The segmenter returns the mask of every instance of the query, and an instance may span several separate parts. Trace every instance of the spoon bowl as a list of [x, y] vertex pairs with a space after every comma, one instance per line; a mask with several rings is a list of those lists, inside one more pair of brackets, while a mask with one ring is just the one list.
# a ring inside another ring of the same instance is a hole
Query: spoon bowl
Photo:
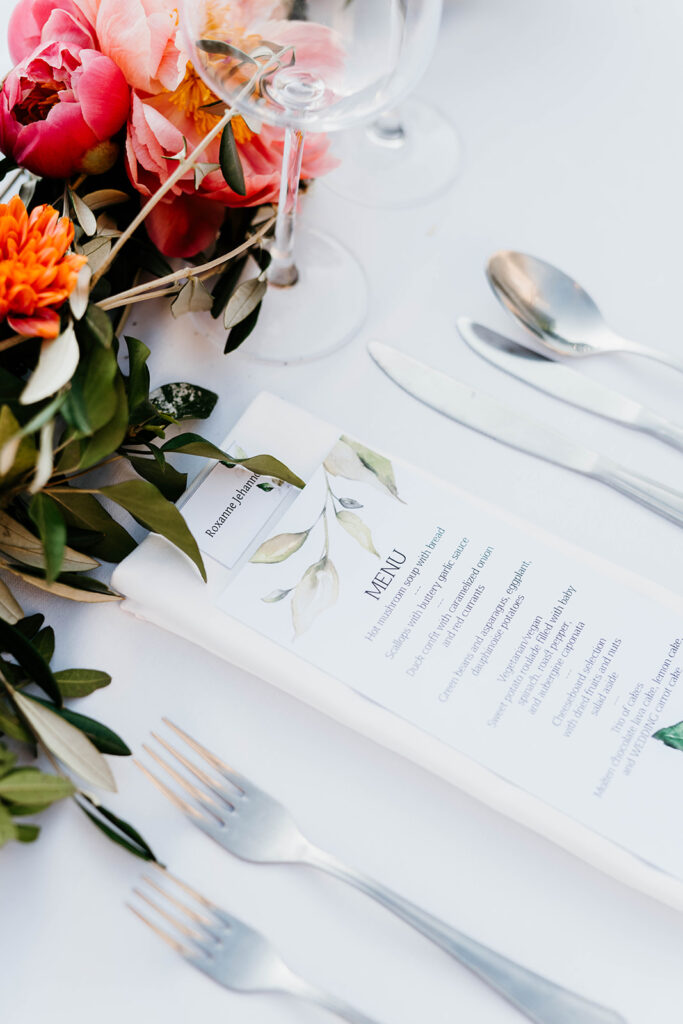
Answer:
[[591, 296], [571, 277], [552, 265], [533, 256], [515, 251], [503, 250], [494, 254], [488, 261], [486, 272], [489, 283], [501, 304], [538, 337], [545, 347], [562, 356], [580, 357], [615, 352], [627, 352], [659, 361], [683, 372], [683, 359], [648, 348], [620, 336], [609, 327]]

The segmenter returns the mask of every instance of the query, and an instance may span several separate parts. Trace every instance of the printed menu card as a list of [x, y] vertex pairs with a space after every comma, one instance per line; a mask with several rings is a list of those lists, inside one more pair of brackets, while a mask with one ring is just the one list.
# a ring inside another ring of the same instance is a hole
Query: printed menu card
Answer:
[[[683, 772], [683, 751], [672, 748], [683, 713], [683, 620], [680, 603], [602, 562], [579, 556], [564, 544], [396, 458], [389, 457], [327, 426], [316, 435], [319, 449], [302, 490], [259, 480], [244, 469], [216, 467], [193, 492], [182, 510], [205, 553], [222, 567], [221, 584], [210, 597], [214, 607], [304, 665], [318, 668], [321, 687], [328, 677], [417, 728], [428, 744], [432, 738], [664, 872], [683, 879], [683, 830], [675, 806], [676, 776]], [[237, 427], [234, 440], [244, 448], [251, 441]], [[277, 683], [277, 657], [269, 674]], [[277, 416], [271, 422], [273, 437], [278, 433]], [[287, 405], [276, 403], [285, 419]]]

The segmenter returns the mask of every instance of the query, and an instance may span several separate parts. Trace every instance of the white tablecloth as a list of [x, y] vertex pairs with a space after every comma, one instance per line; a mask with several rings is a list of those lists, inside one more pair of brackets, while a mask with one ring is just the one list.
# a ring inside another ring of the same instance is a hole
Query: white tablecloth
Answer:
[[[245, 351], [223, 358], [221, 331], [205, 334], [201, 320], [134, 314], [126, 329], [151, 345], [153, 382], [186, 379], [220, 390], [220, 403], [204, 430], [217, 441], [263, 387], [299, 404], [380, 448], [385, 447], [677, 591], [683, 565], [680, 531], [613, 492], [484, 439], [412, 402], [377, 371], [364, 350], [369, 337], [383, 337], [662, 480], [681, 483], [682, 456], [660, 444], [551, 401], [481, 363], [456, 337], [452, 323], [460, 313], [515, 333], [490, 293], [481, 268], [492, 250], [508, 247], [534, 252], [573, 272], [597, 298], [617, 330], [672, 352], [680, 347], [678, 312], [683, 165], [681, 36], [683, 13], [675, 0], [447, 0], [443, 33], [432, 65], [419, 90], [456, 122], [466, 151], [461, 176], [450, 193], [432, 204], [401, 212], [373, 211], [340, 200], [319, 184], [305, 200], [302, 219], [331, 229], [362, 257], [372, 288], [368, 325], [350, 346], [324, 361], [269, 369], [250, 361]], [[117, 606], [82, 607], [56, 601], [42, 602], [59, 637], [55, 665], [101, 667], [113, 673], [114, 683], [78, 706], [118, 730], [136, 751], [166, 713], [287, 803], [311, 838], [511, 957], [624, 1013], [631, 1024], [677, 1019], [683, 946], [680, 916], [633, 893], [415, 767], [201, 650], [123, 614]], [[142, 865], [102, 838], [73, 806], [62, 806], [43, 814], [44, 834], [34, 846], [9, 845], [0, 852], [0, 1015], [7, 1024], [219, 1021], [318, 1024], [323, 1012], [278, 1000], [227, 994], [181, 962], [123, 907]], [[450, 959], [365, 898], [305, 869], [256, 867], [237, 862], [197, 832], [123, 759], [114, 763], [120, 793], [108, 805], [138, 826], [170, 868], [272, 937], [295, 969], [391, 1024], [514, 1024], [521, 1017]], [[673, 370], [616, 356], [584, 369], [676, 416], [683, 382]], [[683, 755], [671, 761], [672, 814], [683, 782]], [[38, 606], [26, 590], [26, 609]]]

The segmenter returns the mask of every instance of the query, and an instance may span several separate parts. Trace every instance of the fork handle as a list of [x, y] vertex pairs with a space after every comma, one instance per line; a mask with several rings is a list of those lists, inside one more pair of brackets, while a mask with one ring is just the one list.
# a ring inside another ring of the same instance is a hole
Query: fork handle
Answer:
[[310, 985], [302, 979], [297, 976], [289, 979], [287, 988], [281, 990], [292, 996], [314, 1004], [326, 1010], [349, 1024], [378, 1024], [377, 1020], [362, 1013], [342, 1000]]
[[579, 1020], [584, 1024], [626, 1024], [625, 1018], [614, 1011], [584, 998], [523, 967], [473, 939], [403, 898], [382, 884], [348, 867], [329, 854], [316, 848], [310, 848], [304, 856], [305, 863], [324, 871], [353, 886], [371, 897], [471, 970], [512, 1004], [535, 1024], [575, 1024]]

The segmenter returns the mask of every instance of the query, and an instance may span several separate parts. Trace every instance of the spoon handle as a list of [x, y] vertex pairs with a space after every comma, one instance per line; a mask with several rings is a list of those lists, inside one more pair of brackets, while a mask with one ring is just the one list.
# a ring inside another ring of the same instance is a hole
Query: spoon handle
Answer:
[[683, 526], [683, 494], [656, 481], [631, 471], [623, 466], [606, 459], [601, 458], [592, 475], [617, 490], [679, 526]]
[[656, 361], [669, 366], [683, 373], [683, 358], [672, 354], [663, 352], [623, 338], [623, 346], [621, 350]]

